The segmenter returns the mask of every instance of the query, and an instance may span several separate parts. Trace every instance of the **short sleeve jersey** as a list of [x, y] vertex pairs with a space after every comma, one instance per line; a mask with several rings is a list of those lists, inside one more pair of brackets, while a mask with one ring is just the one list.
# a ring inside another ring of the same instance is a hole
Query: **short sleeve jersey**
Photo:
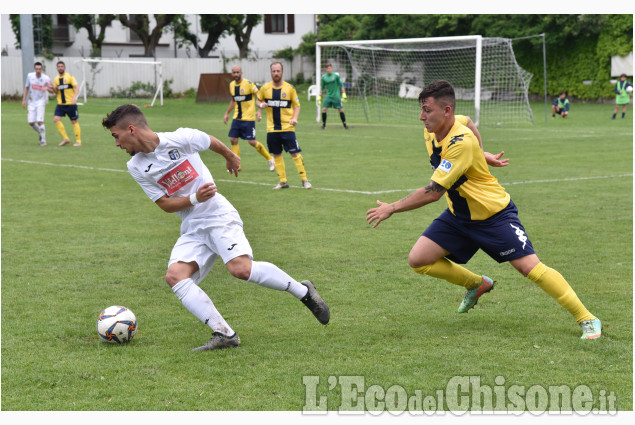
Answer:
[[[210, 138], [205, 132], [188, 128], [180, 128], [173, 132], [157, 133], [160, 141], [154, 152], [148, 153], [138, 153], [128, 161], [127, 166], [130, 173], [151, 200], [155, 202], [165, 195], [172, 197], [184, 197], [196, 192], [201, 185], [210, 182], [214, 182], [211, 172], [202, 161], [198, 152], [210, 149]], [[177, 213], [182, 220], [181, 232], [191, 227], [191, 221], [200, 222], [207, 220], [213, 220], [226, 213], [235, 209], [224, 196], [217, 192], [212, 198]]]
[[300, 105], [296, 89], [290, 84], [284, 81], [281, 87], [277, 88], [273, 87], [273, 82], [267, 82], [258, 92], [258, 99], [267, 103], [267, 132], [286, 132], [295, 131], [295, 127], [288, 123], [294, 114], [294, 109]]
[[329, 75], [328, 73], [323, 74], [321, 80], [321, 91], [326, 91], [326, 97], [334, 97], [340, 99], [341, 95], [342, 82], [338, 73], [333, 72]]
[[233, 119], [243, 121], [255, 121], [255, 96], [258, 91], [256, 85], [248, 80], [243, 78], [238, 85], [235, 81], [231, 81], [229, 87], [230, 94], [235, 103]]
[[56, 76], [53, 81], [53, 85], [57, 88], [57, 101], [59, 105], [71, 105], [71, 101], [75, 94], [75, 90], [74, 88], [77, 84], [76, 79], [71, 75], [65, 72], [64, 74]]
[[456, 116], [454, 125], [443, 140], [437, 141], [434, 133], [425, 132], [426, 145], [430, 158], [430, 162], [434, 171], [431, 179], [446, 189], [446, 198], [450, 211], [457, 217], [464, 220], [473, 221], [484, 220], [499, 212], [509, 204], [510, 196], [489, 171], [485, 158], [475, 135], [465, 125], [468, 119], [463, 116]]
[[29, 90], [27, 95], [30, 104], [38, 105], [46, 102], [48, 98], [47, 85], [51, 83], [50, 78], [46, 75], [42, 73], [39, 78], [37, 76], [35, 72], [30, 72], [32, 73], [28, 73], [25, 86]]

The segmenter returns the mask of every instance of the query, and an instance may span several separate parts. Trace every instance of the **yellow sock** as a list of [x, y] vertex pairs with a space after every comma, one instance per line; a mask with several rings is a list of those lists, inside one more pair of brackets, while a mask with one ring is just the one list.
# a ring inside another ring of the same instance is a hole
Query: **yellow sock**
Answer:
[[267, 161], [271, 160], [272, 157], [271, 156], [267, 151], [266, 149], [260, 142], [256, 141], [256, 145], [254, 147], [260, 155], [262, 155]]
[[301, 154], [299, 154], [295, 157], [293, 157], [293, 160], [297, 169], [298, 173], [303, 181], [307, 180], [306, 171], [304, 165], [303, 159]]
[[74, 123], [76, 124], [72, 124], [74, 132], [75, 137], [75, 141], [80, 144], [81, 144], [81, 130], [80, 126], [78, 122]]
[[579, 323], [585, 320], [593, 319], [595, 316], [588, 311], [581, 302], [574, 291], [561, 274], [557, 271], [548, 267], [540, 262], [535, 266], [527, 276], [531, 280], [552, 297], [561, 305], [570, 312]]
[[282, 156], [280, 155], [281, 156], [274, 157], [275, 168], [277, 173], [279, 177], [280, 182], [287, 182], [286, 172], [284, 160]]
[[431, 265], [424, 266], [417, 268], [413, 268], [414, 271], [423, 275], [427, 274], [428, 275], [445, 280], [456, 285], [462, 286], [469, 290], [477, 288], [482, 284], [482, 276], [478, 275], [459, 265], [445, 258], [441, 258]]
[[69, 138], [65, 130], [63, 123], [60, 121], [59, 121], [55, 123], [55, 125], [58, 131], [61, 135], [63, 140], [69, 140]]
[[238, 156], [240, 156], [240, 148], [239, 144], [231, 144], [231, 148], [232, 152], [233, 152]]

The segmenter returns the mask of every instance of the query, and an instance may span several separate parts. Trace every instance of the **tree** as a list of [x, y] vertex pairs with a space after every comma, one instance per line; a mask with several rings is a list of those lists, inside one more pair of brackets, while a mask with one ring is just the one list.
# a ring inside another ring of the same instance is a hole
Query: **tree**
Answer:
[[[72, 14], [68, 16], [70, 22], [78, 32], [83, 28], [87, 30], [88, 34], [88, 38], [91, 43], [91, 48], [90, 57], [100, 57], [102, 45], [105, 37], [106, 28], [110, 26], [117, 16], [113, 14], [102, 14], [98, 15], [90, 14]], [[96, 30], [96, 26], [100, 27], [97, 34]]]
[[201, 31], [208, 34], [205, 43], [201, 44], [195, 34], [190, 32], [189, 28], [190, 24], [181, 15], [173, 21], [172, 25], [177, 37], [192, 44], [196, 50], [199, 57], [204, 58], [208, 57], [210, 52], [214, 49], [221, 39], [228, 31], [227, 20], [224, 15], [210, 14], [201, 14], [200, 19]]
[[156, 48], [165, 28], [178, 16], [174, 14], [153, 14], [156, 24], [150, 32], [149, 14], [119, 14], [117, 17], [123, 26], [127, 27], [138, 35], [144, 46], [144, 57], [154, 57]]
[[[51, 55], [53, 44], [52, 15], [48, 14], [49, 15], [41, 14], [43, 15], [33, 15], [33, 19], [34, 41], [38, 41], [35, 35], [36, 27], [36, 18], [39, 16], [41, 40], [41, 46], [37, 45], [34, 46], [35, 54], [45, 56]], [[11, 14], [10, 18], [12, 29], [17, 39], [15, 46], [17, 48], [21, 48], [20, 43], [21, 38], [20, 29], [20, 14]]]
[[360, 28], [360, 17], [363, 15], [324, 15], [320, 14], [318, 17], [318, 41], [327, 41], [350, 40], [361, 39], [354, 36], [356, 31]]
[[253, 28], [261, 22], [263, 18], [263, 15], [251, 14], [247, 15], [241, 14], [235, 15], [223, 15], [228, 28], [228, 32], [233, 35], [239, 50], [239, 58], [247, 58], [249, 50], [248, 46]]
[[307, 56], [315, 59], [315, 52], [317, 37], [314, 32], [310, 32], [305, 34], [301, 37], [302, 41], [296, 49], [296, 53], [297, 53], [303, 56]]

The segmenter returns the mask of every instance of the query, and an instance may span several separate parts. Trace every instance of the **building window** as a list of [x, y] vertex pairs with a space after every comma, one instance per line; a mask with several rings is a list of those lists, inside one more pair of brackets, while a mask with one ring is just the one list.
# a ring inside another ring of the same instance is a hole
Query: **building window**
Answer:
[[283, 14], [265, 14], [264, 19], [265, 33], [269, 34], [273, 33], [284, 34], [289, 34], [294, 33], [294, 15], [292, 14], [287, 15]]
[[66, 43], [74, 41], [71, 35], [70, 28], [68, 20], [68, 15], [63, 15], [57, 14], [52, 16], [52, 21], [53, 41], [56, 42], [66, 42]]

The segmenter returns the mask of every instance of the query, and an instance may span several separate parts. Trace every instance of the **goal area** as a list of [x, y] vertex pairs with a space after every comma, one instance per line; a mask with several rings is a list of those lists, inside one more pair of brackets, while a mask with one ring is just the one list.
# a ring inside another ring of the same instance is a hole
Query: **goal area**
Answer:
[[[79, 61], [82, 71], [82, 78], [79, 88], [79, 97], [83, 97], [83, 102], [86, 103], [88, 96], [99, 97], [144, 99], [148, 101], [152, 96], [152, 101], [148, 106], [154, 106], [158, 97], [161, 107], [163, 103], [163, 78], [161, 62], [149, 60], [124, 60], [102, 59], [83, 58]], [[106, 86], [110, 93], [96, 90], [98, 80], [100, 87]]]
[[[423, 87], [435, 80], [447, 80], [455, 87], [456, 113], [470, 116], [477, 125], [495, 126], [534, 123], [528, 97], [529, 84], [533, 75], [519, 66], [515, 58], [511, 39], [499, 38], [487, 38], [477, 35], [470, 36], [384, 40], [316, 42], [316, 83], [319, 87], [326, 64], [331, 64], [334, 72], [338, 73], [345, 87], [348, 99], [343, 105], [348, 122], [417, 122], [421, 110], [417, 99]], [[320, 106], [316, 104], [316, 122], [321, 120]]]

